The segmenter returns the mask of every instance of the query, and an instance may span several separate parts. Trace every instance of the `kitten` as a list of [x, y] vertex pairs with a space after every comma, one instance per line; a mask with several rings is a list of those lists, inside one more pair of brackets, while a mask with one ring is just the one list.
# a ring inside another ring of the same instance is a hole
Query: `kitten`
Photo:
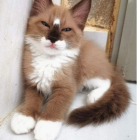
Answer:
[[[23, 68], [26, 86], [24, 103], [20, 111], [14, 114], [11, 123], [12, 130], [17, 134], [27, 133], [34, 128], [35, 140], [54, 140], [59, 133], [66, 114], [75, 95], [78, 91], [84, 88], [88, 89], [89, 93], [87, 97], [87, 105], [86, 105], [71, 112], [68, 118], [68, 123], [83, 126], [90, 124], [99, 124], [117, 118], [126, 110], [128, 103], [130, 97], [124, 82], [120, 76], [113, 70], [113, 66], [109, 63], [103, 51], [97, 47], [90, 41], [83, 38], [83, 31], [91, 5], [91, 0], [82, 0], [72, 8], [69, 10], [53, 4], [51, 0], [35, 0], [32, 7], [25, 37], [25, 43], [23, 61]], [[49, 96], [47, 104], [43, 112], [41, 112], [43, 102]]]

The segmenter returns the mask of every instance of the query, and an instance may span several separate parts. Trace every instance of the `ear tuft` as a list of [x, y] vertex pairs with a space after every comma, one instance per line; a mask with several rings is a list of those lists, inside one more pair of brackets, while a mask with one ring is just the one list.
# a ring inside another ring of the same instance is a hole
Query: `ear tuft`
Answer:
[[78, 26], [79, 27], [83, 30], [85, 26], [86, 21], [91, 8], [91, 0], [81, 0], [79, 3], [74, 6], [71, 10], [72, 15], [74, 18]]
[[48, 7], [52, 5], [53, 5], [52, 0], [34, 0], [33, 5], [31, 11], [30, 16], [34, 16], [42, 12]]

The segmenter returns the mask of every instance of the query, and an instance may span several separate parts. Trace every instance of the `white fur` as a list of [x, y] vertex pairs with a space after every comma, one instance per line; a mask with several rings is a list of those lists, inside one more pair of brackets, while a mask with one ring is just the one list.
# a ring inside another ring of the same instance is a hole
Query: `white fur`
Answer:
[[20, 113], [15, 113], [12, 118], [11, 123], [11, 128], [16, 134], [20, 134], [27, 133], [32, 129], [34, 128], [36, 121], [35, 122], [34, 118], [27, 116], [24, 115]]
[[88, 94], [87, 99], [87, 104], [89, 104], [93, 103], [104, 95], [105, 92], [110, 88], [111, 82], [109, 79], [93, 78], [95, 79], [91, 79], [84, 82], [84, 86], [90, 89], [91, 90], [92, 88], [92, 91]]
[[[58, 50], [54, 50], [56, 51], [54, 54], [53, 50], [54, 51], [52, 48], [46, 48], [47, 50], [47, 53], [42, 51], [43, 49], [42, 44], [44, 44], [44, 42], [48, 42], [48, 40], [46, 40], [43, 38], [41, 38], [41, 43], [33, 39], [34, 38], [27, 37], [26, 40], [29, 45], [30, 43], [30, 49], [32, 53], [33, 59], [31, 64], [34, 69], [34, 72], [30, 75], [29, 79], [34, 83], [37, 84], [37, 89], [43, 92], [45, 96], [51, 93], [51, 85], [54, 80], [54, 74], [59, 71], [60, 71], [63, 66], [65, 65], [69, 65], [70, 62], [73, 62], [73, 58], [76, 58], [79, 53], [79, 49], [65, 49], [66, 47], [64, 41], [58, 41], [56, 42], [56, 46], [59, 46], [59, 52], [58, 54], [56, 53]], [[49, 51], [48, 49], [52, 50], [53, 51]]]
[[54, 21], [55, 22], [52, 24], [56, 25], [54, 24], [60, 25], [60, 19], [59, 18], [55, 18]]
[[35, 140], [55, 140], [55, 139], [58, 135], [60, 131], [62, 124], [62, 122], [58, 121], [55, 122], [51, 121], [39, 120], [36, 125], [34, 131], [35, 136]]
[[55, 42], [55, 47], [60, 50], [62, 50], [66, 49], [67, 45], [65, 41], [63, 40], [59, 40]]

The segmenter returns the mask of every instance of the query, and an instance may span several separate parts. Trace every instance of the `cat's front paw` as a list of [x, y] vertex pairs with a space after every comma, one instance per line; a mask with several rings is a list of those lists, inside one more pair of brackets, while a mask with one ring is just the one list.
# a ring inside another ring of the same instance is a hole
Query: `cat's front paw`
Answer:
[[11, 123], [11, 129], [17, 134], [22, 134], [27, 133], [35, 127], [35, 123], [36, 123], [34, 119], [34, 118], [24, 115], [20, 113], [15, 113], [12, 118]]
[[62, 125], [62, 122], [58, 121], [55, 122], [51, 121], [39, 120], [36, 125], [34, 131], [35, 136], [35, 140], [55, 140], [55, 139], [58, 135]]

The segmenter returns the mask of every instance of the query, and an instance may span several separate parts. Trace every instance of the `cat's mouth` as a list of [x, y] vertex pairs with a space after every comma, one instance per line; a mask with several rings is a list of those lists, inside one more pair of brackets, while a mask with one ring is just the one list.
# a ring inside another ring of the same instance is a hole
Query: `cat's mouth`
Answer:
[[47, 47], [54, 49], [57, 49], [56, 44], [54, 43], [52, 43], [46, 46]]
[[54, 43], [53, 42], [50, 46], [50, 48], [56, 48], [56, 44]]
[[53, 49], [58, 50], [57, 45], [55, 43], [51, 43], [51, 44], [45, 46], [46, 48], [50, 48]]

